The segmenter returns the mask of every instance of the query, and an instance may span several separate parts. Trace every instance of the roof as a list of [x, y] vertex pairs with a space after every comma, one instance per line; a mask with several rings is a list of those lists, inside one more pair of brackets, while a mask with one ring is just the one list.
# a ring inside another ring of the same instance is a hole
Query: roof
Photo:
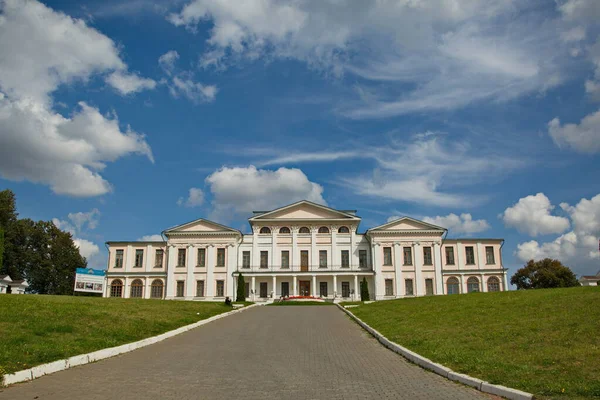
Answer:
[[0, 275], [0, 281], [12, 282], [12, 280], [9, 275]]
[[282, 211], [302, 204], [306, 204], [317, 208], [339, 214], [342, 217], [355, 220], [360, 220], [360, 217], [356, 216], [356, 210], [339, 210], [323, 205], [319, 204], [306, 200], [302, 200], [297, 202], [268, 211], [253, 211], [254, 216], [248, 219], [252, 221], [260, 219], [268, 219], [268, 216], [272, 214], [277, 213]]
[[596, 275], [592, 276], [587, 275], [589, 276], [582, 276], [582, 279], [595, 280], [600, 280], [600, 276]]
[[430, 230], [447, 231], [447, 229], [439, 226], [422, 221], [409, 217], [405, 216], [388, 222], [384, 224], [367, 230], [367, 233], [371, 231], [378, 230], [385, 230], [389, 226], [397, 224], [403, 221], [410, 221], [424, 226], [430, 229]]
[[13, 280], [12, 283], [12, 285], [16, 285], [29, 286], [28, 282], [25, 280]]
[[[198, 219], [166, 229], [161, 233], [170, 233], [181, 230], [191, 225], [201, 223], [205, 223], [220, 228], [222, 232], [229, 232], [241, 234], [241, 231], [203, 218], [198, 218]], [[219, 231], [213, 231], [214, 234]]]

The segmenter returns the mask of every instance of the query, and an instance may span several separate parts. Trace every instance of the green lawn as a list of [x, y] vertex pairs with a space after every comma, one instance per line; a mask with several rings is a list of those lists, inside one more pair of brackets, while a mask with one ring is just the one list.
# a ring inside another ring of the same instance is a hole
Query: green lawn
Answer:
[[72, 356], [132, 342], [157, 335], [233, 309], [220, 303], [84, 297], [28, 295], [0, 295], [0, 368], [9, 373]]
[[530, 392], [541, 398], [600, 398], [600, 287], [579, 287], [581, 288], [555, 289], [426, 297], [386, 301], [351, 308], [350, 311], [391, 340], [451, 369], [494, 383]]

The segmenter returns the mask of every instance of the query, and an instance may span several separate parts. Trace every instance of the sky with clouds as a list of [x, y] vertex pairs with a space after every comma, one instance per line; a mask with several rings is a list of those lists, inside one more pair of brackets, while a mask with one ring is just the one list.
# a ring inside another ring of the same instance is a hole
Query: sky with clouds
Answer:
[[73, 234], [82, 254], [97, 268], [106, 267], [106, 240], [155, 240], [163, 229], [202, 217], [248, 232], [247, 219], [253, 210], [267, 210], [304, 199], [342, 209], [356, 209], [363, 219], [360, 232], [404, 214], [449, 228], [449, 237], [504, 237], [503, 260], [511, 275], [528, 259], [558, 258], [580, 275], [599, 271], [600, 191], [600, 3], [596, 0], [391, 0], [369, 1], [337, 0], [136, 0], [44, 1], [0, 0], [0, 186], [16, 192], [20, 217], [49, 220]]

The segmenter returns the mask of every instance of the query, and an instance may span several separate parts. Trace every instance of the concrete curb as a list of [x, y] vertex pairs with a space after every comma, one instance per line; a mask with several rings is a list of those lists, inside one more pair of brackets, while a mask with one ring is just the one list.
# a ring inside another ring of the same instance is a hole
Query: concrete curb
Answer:
[[261, 305], [256, 303], [251, 305], [235, 309], [231, 311], [213, 316], [195, 323], [178, 328], [153, 337], [122, 345], [72, 357], [40, 365], [29, 369], [18, 371], [12, 374], [4, 374], [2, 382], [4, 386], [36, 379], [42, 376], [64, 370], [73, 367], [90, 363], [132, 351], [147, 346], [188, 331], [208, 323], [246, 310]]
[[528, 400], [534, 398], [533, 394], [510, 388], [499, 385], [495, 385], [467, 375], [458, 373], [440, 364], [434, 362], [391, 341], [376, 330], [364, 322], [347, 309], [338, 304], [337, 306], [354, 320], [364, 329], [377, 339], [381, 344], [412, 362], [420, 366], [446, 378], [472, 387], [480, 391], [504, 397], [513, 400]]

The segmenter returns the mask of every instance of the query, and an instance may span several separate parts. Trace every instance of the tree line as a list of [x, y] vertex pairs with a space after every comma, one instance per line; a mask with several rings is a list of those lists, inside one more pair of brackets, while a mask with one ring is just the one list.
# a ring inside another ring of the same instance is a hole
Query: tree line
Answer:
[[0, 275], [8, 275], [13, 279], [26, 279], [29, 284], [28, 291], [33, 293], [58, 295], [65, 294], [72, 294], [76, 268], [86, 268], [87, 260], [81, 256], [71, 234], [61, 230], [51, 221], [37, 221], [27, 218], [19, 219], [16, 206], [16, 195], [10, 190], [2, 190], [0, 194]]

